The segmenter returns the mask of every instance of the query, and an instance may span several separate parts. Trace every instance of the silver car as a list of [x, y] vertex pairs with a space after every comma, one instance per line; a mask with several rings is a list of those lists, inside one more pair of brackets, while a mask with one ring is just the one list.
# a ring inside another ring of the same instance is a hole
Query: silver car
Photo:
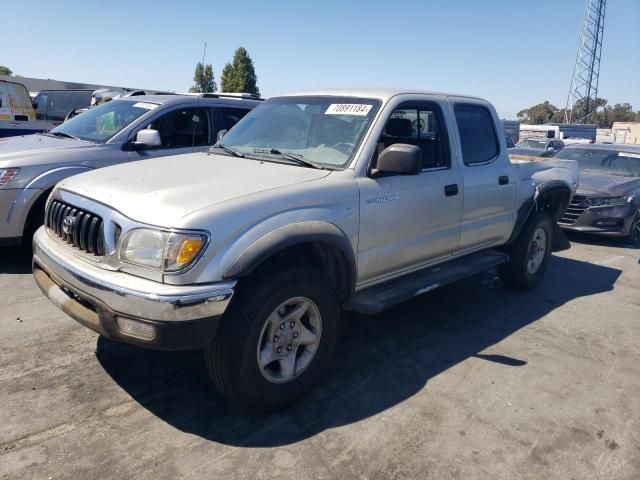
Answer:
[[0, 139], [0, 246], [15, 246], [30, 242], [34, 231], [43, 223], [45, 201], [56, 183], [65, 178], [101, 167], [153, 158], [208, 150], [219, 134], [229, 129], [248, 112], [260, 102], [258, 98], [242, 94], [202, 94], [198, 95], [163, 95], [130, 97], [114, 100], [89, 110], [46, 133]]

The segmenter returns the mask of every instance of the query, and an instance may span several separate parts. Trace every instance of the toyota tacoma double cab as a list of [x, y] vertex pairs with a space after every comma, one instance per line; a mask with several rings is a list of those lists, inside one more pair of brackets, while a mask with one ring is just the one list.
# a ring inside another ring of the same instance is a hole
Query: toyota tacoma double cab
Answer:
[[44, 226], [34, 235], [34, 278], [45, 295], [72, 318], [109, 339], [157, 349], [203, 349], [212, 381], [225, 396], [248, 411], [269, 411], [296, 400], [327, 370], [335, 350], [343, 309], [372, 314], [405, 300], [483, 270], [496, 268], [505, 285], [518, 289], [532, 288], [544, 278], [551, 252], [570, 246], [557, 224], [577, 188], [578, 170], [574, 160], [510, 161], [498, 116], [490, 103], [474, 97], [428, 92], [388, 90], [348, 90], [290, 95], [269, 99], [252, 110], [207, 152], [110, 167], [74, 176], [59, 183], [47, 201]]

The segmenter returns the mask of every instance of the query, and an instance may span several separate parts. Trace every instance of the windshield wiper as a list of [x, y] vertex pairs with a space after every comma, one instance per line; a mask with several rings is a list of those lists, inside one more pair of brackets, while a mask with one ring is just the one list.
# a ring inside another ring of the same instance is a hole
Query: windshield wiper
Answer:
[[50, 135], [73, 139], [80, 140], [80, 138], [73, 136], [64, 132], [55, 132], [51, 131], [47, 133], [51, 134]]
[[299, 165], [304, 166], [311, 168], [320, 169], [324, 171], [325, 167], [317, 163], [310, 160], [304, 159], [302, 155], [289, 152], [283, 152], [275, 148], [269, 150], [269, 154], [279, 155], [286, 159], [294, 162]]
[[221, 149], [230, 154], [233, 156], [242, 158], [246, 156], [245, 155], [239, 151], [223, 144], [218, 143], [214, 145], [210, 148], [212, 149], [216, 148]]

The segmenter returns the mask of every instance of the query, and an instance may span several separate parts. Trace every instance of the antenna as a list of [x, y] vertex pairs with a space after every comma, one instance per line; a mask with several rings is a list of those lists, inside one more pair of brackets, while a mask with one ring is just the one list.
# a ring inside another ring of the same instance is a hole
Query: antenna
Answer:
[[206, 53], [207, 44], [205, 41], [204, 46], [202, 61], [203, 67], [204, 65]]
[[565, 110], [564, 123], [586, 123], [590, 116], [594, 115], [597, 107], [596, 103], [604, 25], [606, 0], [587, 0], [582, 29], [580, 36], [578, 49]]

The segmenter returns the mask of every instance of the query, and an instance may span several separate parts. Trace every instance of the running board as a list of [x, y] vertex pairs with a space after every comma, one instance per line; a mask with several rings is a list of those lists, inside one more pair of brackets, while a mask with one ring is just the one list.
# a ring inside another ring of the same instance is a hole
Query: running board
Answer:
[[442, 286], [479, 273], [509, 261], [509, 256], [496, 250], [492, 249], [468, 255], [378, 284], [355, 293], [343, 308], [365, 314], [375, 314], [389, 307], [435, 289]]

